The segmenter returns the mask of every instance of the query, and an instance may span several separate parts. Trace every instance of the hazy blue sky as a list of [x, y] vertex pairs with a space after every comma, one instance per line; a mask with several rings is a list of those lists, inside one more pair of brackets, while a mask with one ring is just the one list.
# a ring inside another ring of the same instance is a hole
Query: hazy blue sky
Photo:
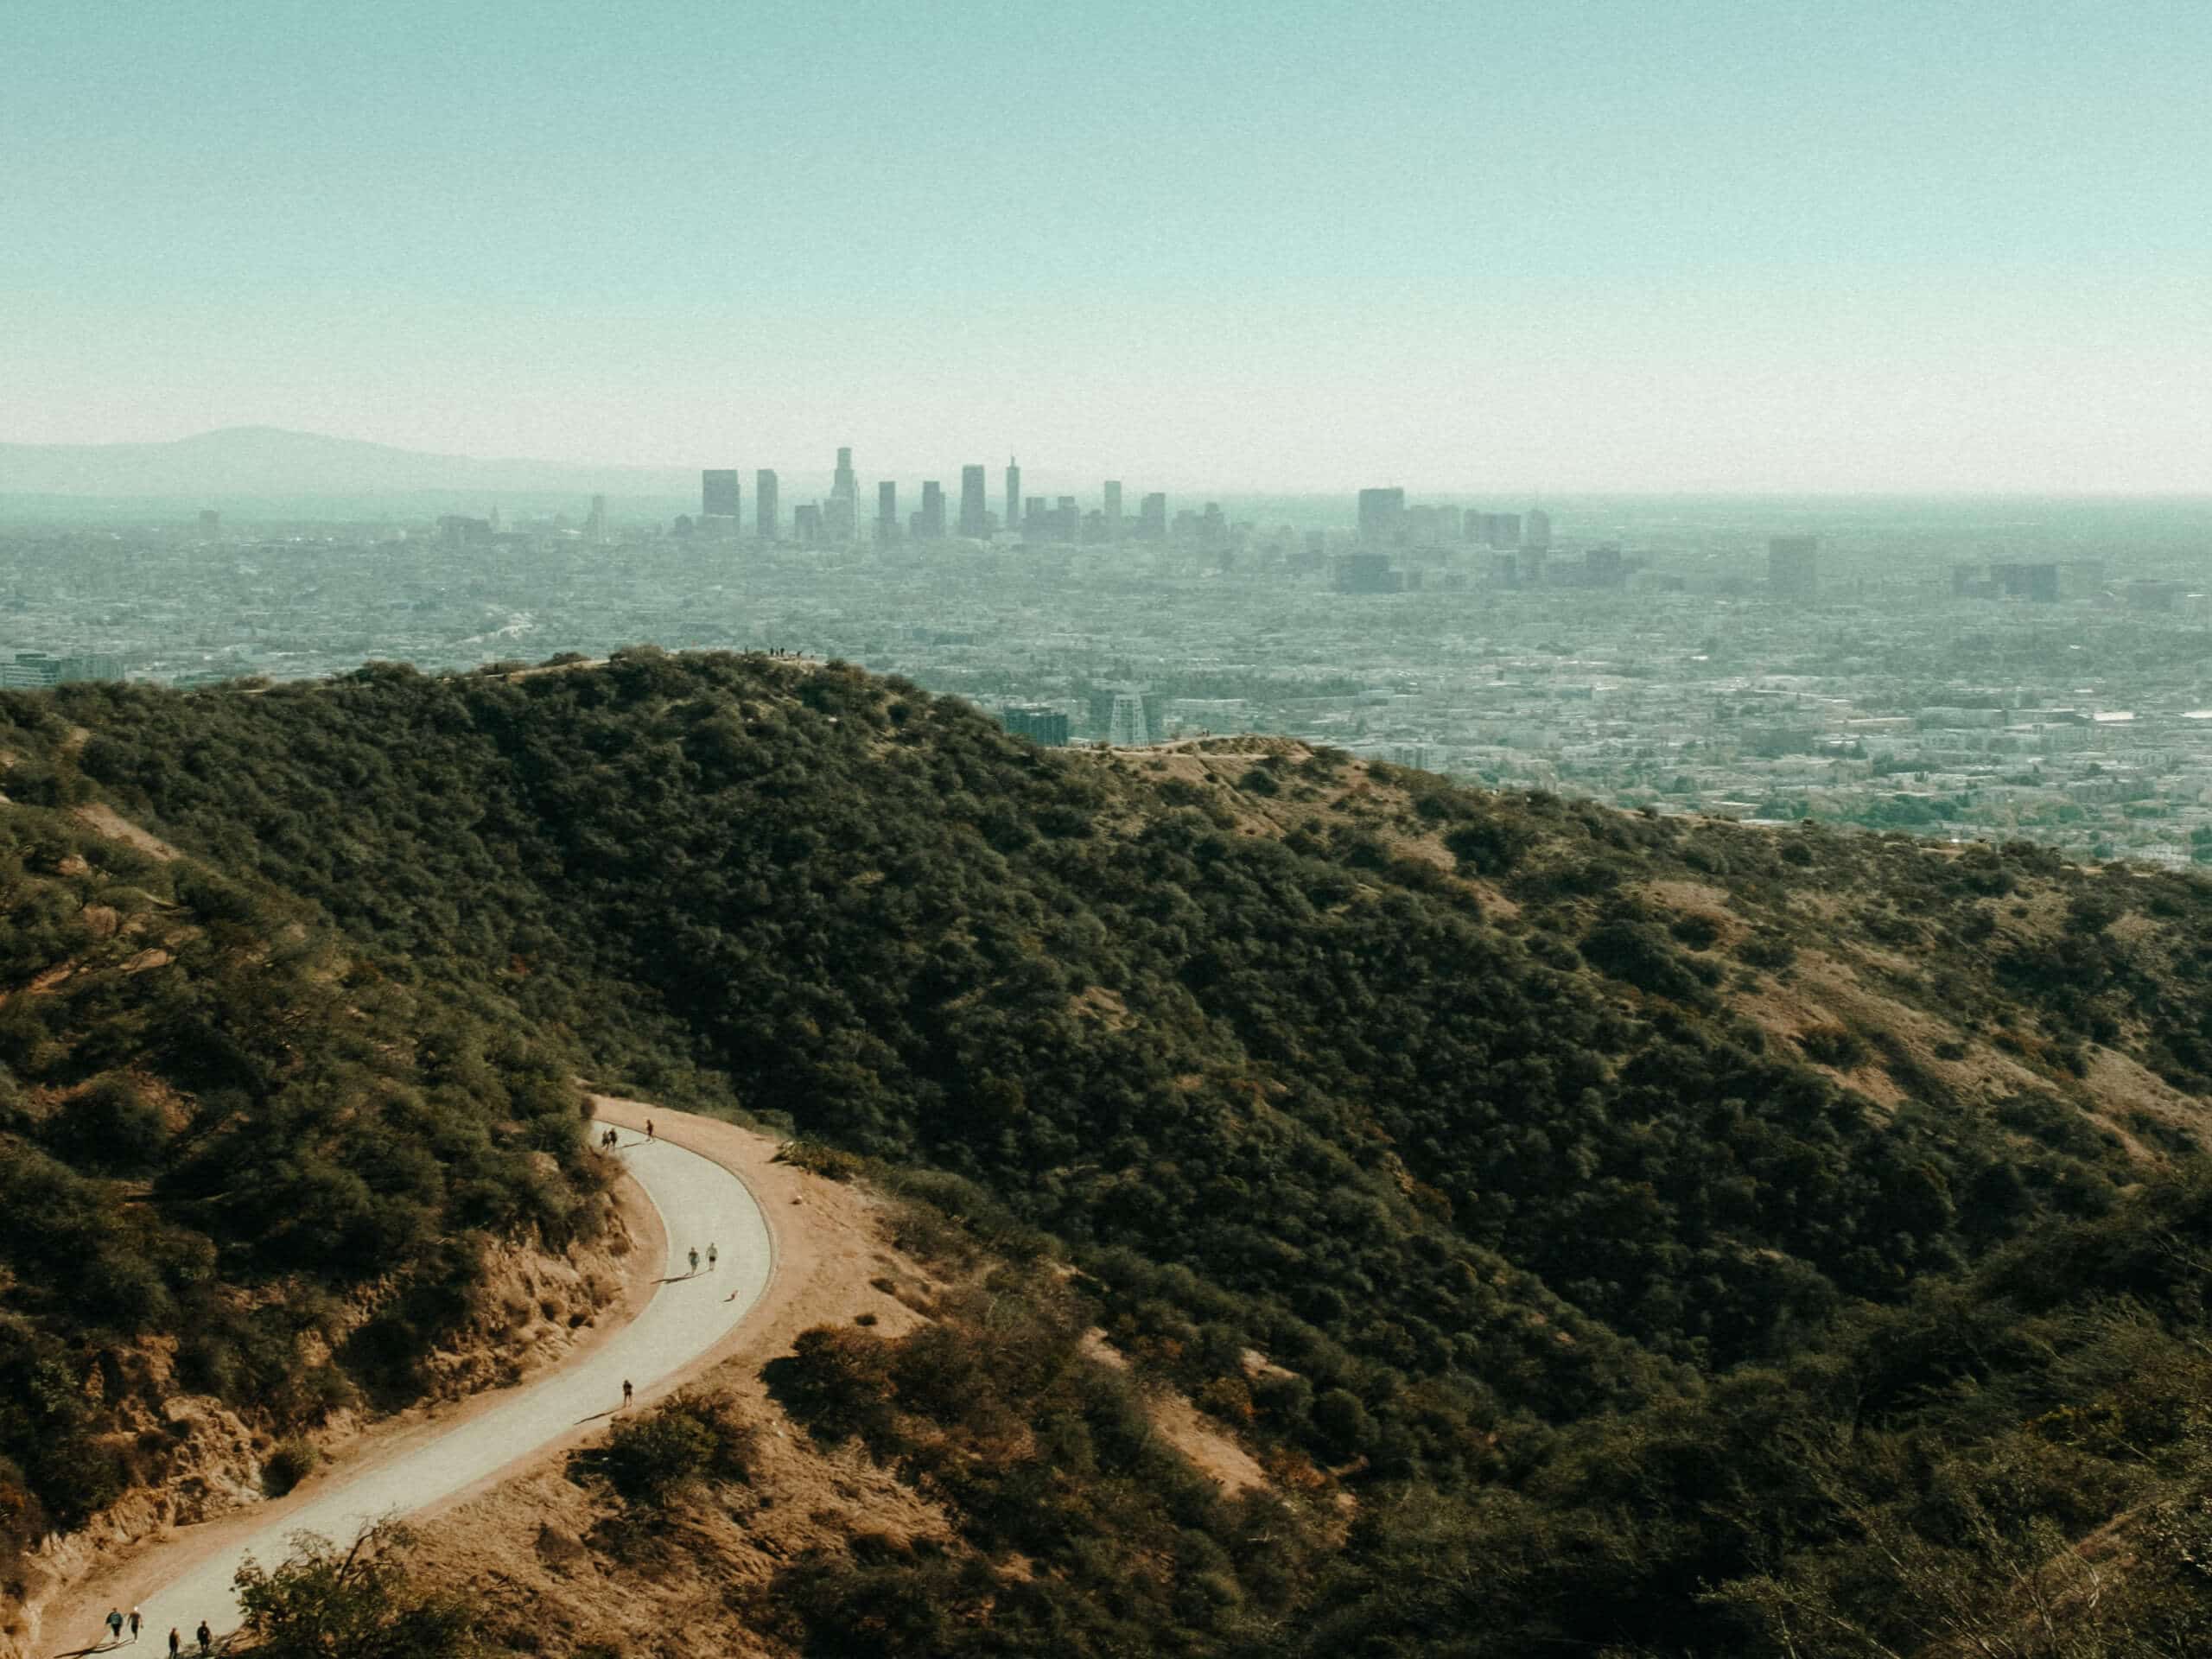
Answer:
[[262, 422], [473, 454], [818, 469], [836, 442], [857, 445], [863, 473], [949, 475], [965, 459], [1089, 468], [1147, 483], [1277, 488], [1395, 481], [1416, 487], [2212, 489], [2212, 4], [1743, 0], [978, 3], [163, 0], [7, 0], [0, 16], [0, 440], [93, 442]]

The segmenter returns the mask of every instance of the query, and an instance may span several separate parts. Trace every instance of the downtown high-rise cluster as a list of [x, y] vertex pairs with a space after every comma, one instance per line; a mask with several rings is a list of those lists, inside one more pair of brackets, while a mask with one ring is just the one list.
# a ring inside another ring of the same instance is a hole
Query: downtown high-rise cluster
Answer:
[[[849, 447], [839, 448], [830, 493], [818, 501], [794, 505], [787, 523], [782, 511], [778, 473], [766, 468], [755, 472], [751, 534], [760, 541], [840, 545], [870, 539], [878, 544], [957, 537], [982, 541], [1010, 532], [1032, 542], [1079, 543], [1169, 539], [1171, 530], [1165, 493], [1147, 493], [1133, 517], [1125, 512], [1122, 482], [1104, 480], [1099, 505], [1084, 509], [1074, 496], [1023, 496], [1019, 462], [1010, 456], [1003, 472], [1001, 506], [994, 508], [986, 465], [963, 466], [957, 512], [949, 512], [944, 484], [932, 479], [920, 484], [919, 505], [900, 518], [898, 483], [886, 479], [877, 485], [874, 517], [864, 525], [859, 512], [859, 486]], [[700, 514], [690, 525], [691, 534], [733, 540], [746, 531], [741, 475], [736, 468], [709, 468], [702, 472]], [[1210, 526], [1226, 533], [1226, 519], [1218, 504], [1208, 503], [1202, 512], [1183, 514], [1194, 539], [1205, 540]]]

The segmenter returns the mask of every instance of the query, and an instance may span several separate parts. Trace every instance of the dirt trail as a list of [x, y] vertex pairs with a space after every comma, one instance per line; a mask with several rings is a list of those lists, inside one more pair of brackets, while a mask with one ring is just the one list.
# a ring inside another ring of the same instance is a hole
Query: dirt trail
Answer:
[[818, 1324], [846, 1322], [858, 1307], [877, 1313], [880, 1333], [892, 1336], [920, 1322], [893, 1297], [869, 1287], [889, 1262], [879, 1225], [879, 1202], [860, 1189], [816, 1177], [774, 1160], [780, 1142], [754, 1129], [617, 1097], [593, 1095], [592, 1103], [601, 1119], [640, 1133], [650, 1118], [659, 1137], [711, 1159], [741, 1179], [766, 1214], [776, 1249], [773, 1274], [751, 1317], [684, 1374], [686, 1381], [735, 1357], [748, 1361], [748, 1371], [787, 1352], [798, 1334]]
[[[347, 1459], [283, 1501], [257, 1506], [222, 1524], [179, 1529], [81, 1586], [48, 1615], [38, 1652], [70, 1653], [83, 1648], [109, 1605], [141, 1604], [158, 1632], [175, 1624], [189, 1631], [204, 1615], [220, 1630], [231, 1621], [228, 1577], [245, 1552], [273, 1564], [295, 1529], [347, 1534], [364, 1519], [401, 1510], [418, 1519], [443, 1511], [602, 1431], [624, 1377], [638, 1383], [639, 1403], [667, 1393], [746, 1347], [778, 1339], [753, 1330], [760, 1323], [785, 1334], [815, 1319], [809, 1309], [826, 1278], [850, 1271], [862, 1285], [871, 1272], [848, 1236], [826, 1249], [814, 1236], [808, 1205], [791, 1203], [807, 1178], [772, 1162], [774, 1142], [743, 1129], [636, 1103], [594, 1098], [602, 1122], [623, 1128], [624, 1158], [668, 1225], [665, 1275], [654, 1262], [644, 1269], [659, 1285], [636, 1318], [587, 1356], [554, 1370], [524, 1389], [483, 1397], [467, 1410], [417, 1427], [366, 1460]], [[715, 1271], [688, 1272], [689, 1249], [714, 1243], [720, 1253]], [[650, 1116], [658, 1133], [649, 1143], [641, 1132]]]

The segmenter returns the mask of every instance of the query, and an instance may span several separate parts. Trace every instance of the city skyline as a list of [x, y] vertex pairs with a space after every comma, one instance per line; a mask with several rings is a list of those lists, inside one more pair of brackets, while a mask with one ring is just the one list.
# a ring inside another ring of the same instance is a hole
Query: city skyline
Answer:
[[[897, 477], [878, 479], [875, 517], [864, 523], [858, 512], [860, 474], [852, 445], [839, 445], [827, 495], [814, 502], [795, 502], [791, 538], [799, 543], [893, 544], [903, 540], [934, 540], [949, 535], [976, 542], [1014, 535], [1026, 542], [1066, 544], [1178, 540], [1218, 547], [1248, 526], [1232, 524], [1217, 499], [1167, 517], [1166, 492], [1147, 493], [1134, 522], [1125, 515], [1122, 479], [1098, 480], [1096, 508], [1084, 509], [1080, 494], [1025, 495], [1018, 458], [1010, 455], [1002, 475], [1003, 510], [991, 508], [988, 467], [982, 463], [962, 463], [958, 518], [950, 527], [942, 515], [942, 480], [921, 479], [922, 507], [899, 520]], [[1526, 512], [1499, 512], [1446, 502], [1409, 503], [1403, 486], [1361, 488], [1356, 494], [1353, 520], [1358, 540], [1370, 548], [1429, 547], [1462, 542], [1510, 554], [1525, 547], [1540, 558], [1550, 550], [1551, 517], [1533, 502]], [[736, 540], [744, 536], [739, 468], [717, 466], [699, 470], [696, 514], [678, 514], [672, 525], [677, 535]], [[778, 506], [781, 480], [778, 470], [757, 470], [755, 541], [783, 540]], [[606, 496], [594, 494], [588, 535], [603, 538], [607, 524]], [[489, 523], [454, 517], [445, 523]]]
[[[697, 449], [813, 454], [855, 429], [903, 474], [938, 448], [998, 461], [1004, 439], [1173, 489], [1339, 490], [1392, 473], [1431, 486], [1463, 476], [1516, 492], [2183, 492], [2205, 488], [2212, 400], [2212, 250], [2196, 158], [2212, 151], [2212, 11], [2180, 3], [1866, 4], [1825, 14], [1720, 3], [1504, 10], [1296, 0], [1275, 8], [702, 5], [647, 0], [615, 16], [516, 5], [315, 10], [249, 0], [228, 8], [15, 8], [0, 36], [16, 79], [0, 119], [18, 235], [0, 253], [12, 329], [0, 435], [26, 442], [106, 442], [259, 422], [462, 453], [641, 462]], [[702, 181], [726, 179], [791, 210], [702, 216]], [[991, 63], [992, 98], [942, 96]]]
[[[130, 677], [193, 684], [345, 674], [367, 659], [454, 669], [651, 643], [669, 649], [804, 649], [1039, 718], [1038, 741], [1136, 741], [1135, 712], [1099, 694], [1143, 686], [1146, 741], [1206, 730], [1276, 732], [1509, 788], [1560, 789], [1655, 810], [2011, 835], [2159, 861], [2212, 865], [2212, 690], [2202, 641], [2212, 604], [2202, 572], [2212, 503], [1980, 504], [1560, 501], [1554, 510], [1463, 510], [1387, 490], [1366, 537], [1357, 533], [1355, 496], [1336, 498], [1319, 531], [1230, 509], [1213, 519], [1147, 491], [1122, 546], [945, 541], [922, 555], [864, 538], [821, 546], [822, 503], [801, 501], [793, 535], [765, 546], [612, 512], [595, 528], [582, 499], [525, 508], [256, 525], [212, 509], [0, 531], [16, 580], [0, 677], [20, 688]], [[937, 533], [953, 503], [940, 483], [922, 506]], [[878, 523], [914, 498], [877, 485]]]

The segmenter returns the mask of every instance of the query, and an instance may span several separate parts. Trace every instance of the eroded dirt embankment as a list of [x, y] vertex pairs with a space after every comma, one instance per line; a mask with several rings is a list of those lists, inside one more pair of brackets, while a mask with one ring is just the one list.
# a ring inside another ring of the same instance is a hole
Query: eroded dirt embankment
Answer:
[[[132, 1605], [148, 1584], [162, 1582], [315, 1496], [464, 1422], [511, 1387], [590, 1352], [627, 1323], [649, 1296], [666, 1254], [658, 1216], [628, 1180], [612, 1188], [607, 1225], [600, 1238], [557, 1255], [518, 1242], [490, 1245], [469, 1319], [454, 1339], [424, 1358], [427, 1396], [404, 1411], [383, 1416], [363, 1406], [336, 1409], [307, 1435], [321, 1458], [315, 1473], [293, 1492], [272, 1497], [264, 1471], [276, 1440], [264, 1415], [207, 1395], [173, 1394], [129, 1426], [124, 1437], [162, 1446], [165, 1470], [155, 1484], [135, 1489], [77, 1532], [50, 1537], [26, 1563], [0, 1603], [0, 1659], [17, 1659], [83, 1645], [111, 1605]], [[147, 1358], [162, 1377], [174, 1363], [174, 1342], [150, 1344]], [[350, 1313], [365, 1318], [374, 1296]]]
[[[855, 1547], [898, 1552], [916, 1545], [963, 1549], [954, 1517], [934, 1497], [854, 1442], [826, 1446], [795, 1424], [767, 1389], [762, 1368], [790, 1353], [800, 1333], [819, 1326], [859, 1328], [893, 1338], [920, 1328], [988, 1262], [957, 1268], [900, 1249], [898, 1202], [776, 1161], [777, 1142], [753, 1131], [626, 1103], [600, 1101], [601, 1113], [640, 1129], [650, 1115], [658, 1133], [740, 1173], [772, 1224], [779, 1254], [771, 1283], [752, 1318], [683, 1380], [734, 1400], [760, 1434], [745, 1482], [677, 1502], [644, 1525], [551, 1455], [431, 1520], [416, 1564], [426, 1580], [467, 1594], [491, 1626], [493, 1641], [553, 1654], [597, 1644], [614, 1651], [696, 1659], [790, 1652], [761, 1634], [753, 1616], [782, 1568], [813, 1552], [836, 1557]], [[1266, 1473], [1223, 1429], [1173, 1392], [1147, 1388], [1145, 1406], [1163, 1436], [1230, 1496], [1267, 1484]], [[1085, 1344], [1085, 1358], [1126, 1371], [1129, 1362], [1095, 1338]], [[993, 1568], [1019, 1577], [1028, 1566], [1011, 1559]]]

